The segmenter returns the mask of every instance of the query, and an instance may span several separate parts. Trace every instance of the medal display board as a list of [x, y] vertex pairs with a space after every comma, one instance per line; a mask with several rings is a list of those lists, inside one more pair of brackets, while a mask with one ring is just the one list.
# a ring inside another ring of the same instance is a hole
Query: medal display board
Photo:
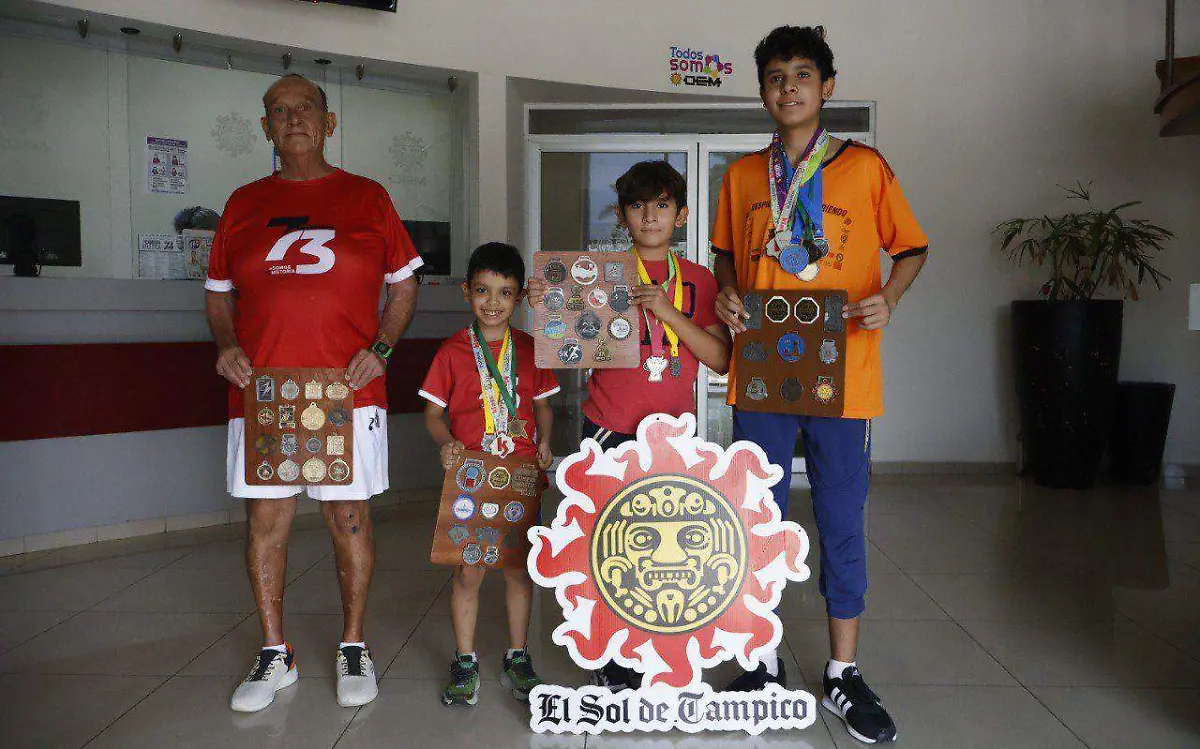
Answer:
[[524, 567], [529, 548], [527, 530], [537, 522], [544, 476], [536, 464], [530, 459], [502, 459], [490, 454], [471, 451], [456, 451], [453, 465], [445, 478], [430, 557], [431, 563], [451, 566]]
[[749, 317], [745, 322], [748, 330], [735, 336], [732, 355], [736, 358], [736, 406], [744, 410], [817, 416], [840, 417], [844, 411], [846, 323], [841, 314], [849, 298], [844, 290], [821, 289], [796, 291], [764, 290], [747, 291], [743, 296], [743, 305]]
[[630, 252], [545, 252], [534, 254], [534, 273], [548, 283], [547, 294], [535, 310], [535, 364], [541, 369], [634, 368], [640, 365], [639, 323], [630, 298], [630, 291], [638, 282], [636, 257]]
[[250, 383], [244, 390], [245, 434], [245, 481], [247, 485], [317, 485], [346, 486], [353, 480], [353, 427], [354, 391], [349, 387], [343, 368], [254, 368]]

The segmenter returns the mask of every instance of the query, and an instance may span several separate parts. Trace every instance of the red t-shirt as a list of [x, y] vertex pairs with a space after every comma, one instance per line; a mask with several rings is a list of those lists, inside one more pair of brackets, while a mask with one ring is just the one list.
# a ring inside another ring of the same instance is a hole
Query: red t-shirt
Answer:
[[[681, 377], [673, 377], [665, 371], [661, 382], [653, 383], [648, 380], [648, 373], [641, 367], [630, 369], [594, 369], [588, 383], [589, 399], [583, 404], [583, 414], [599, 426], [619, 433], [634, 434], [642, 418], [654, 413], [666, 413], [673, 416], [695, 412], [695, 390], [699, 361], [681, 341], [680, 354], [682, 368]], [[679, 264], [683, 279], [682, 313], [702, 329], [719, 323], [715, 315], [715, 301], [718, 291], [713, 273], [704, 266], [679, 258]], [[641, 341], [640, 361], [644, 362], [652, 353], [646, 319], [637, 307], [631, 307], [626, 316], [638, 318]], [[669, 273], [669, 261], [645, 262], [647, 273], [655, 283], [664, 283]], [[669, 357], [669, 344], [664, 330], [662, 337], [663, 355]], [[674, 281], [667, 288], [668, 297], [673, 295]]]
[[[397, 283], [410, 277], [422, 262], [385, 189], [375, 181], [338, 170], [324, 178], [294, 182], [272, 175], [236, 189], [226, 204], [212, 247], [206, 289], [218, 292], [236, 291], [235, 330], [239, 344], [255, 367], [345, 367], [360, 349], [371, 346], [379, 330], [381, 289], [384, 283]], [[372, 405], [386, 407], [385, 377], [378, 377], [355, 394], [355, 407]], [[229, 410], [231, 418], [242, 416], [242, 390], [230, 385]]]
[[[422, 397], [448, 410], [451, 434], [469, 450], [481, 451], [485, 429], [481, 384], [468, 333], [465, 328], [447, 339], [438, 350], [419, 392]], [[552, 371], [536, 369], [534, 362], [534, 344], [531, 336], [515, 328], [510, 328], [516, 363], [516, 392], [517, 418], [526, 421], [527, 438], [514, 437], [514, 449], [510, 457], [536, 456], [537, 440], [532, 402], [555, 395], [560, 389]], [[502, 341], [488, 342], [489, 348], [498, 365]]]

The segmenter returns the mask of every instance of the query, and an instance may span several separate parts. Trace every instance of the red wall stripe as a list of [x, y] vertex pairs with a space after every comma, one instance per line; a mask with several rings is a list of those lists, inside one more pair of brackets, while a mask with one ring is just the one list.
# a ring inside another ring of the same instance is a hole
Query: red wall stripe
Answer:
[[[0, 442], [221, 425], [227, 422], [226, 382], [214, 372], [216, 350], [210, 342], [175, 342], [163, 343], [24, 345], [0, 346], [0, 389], [7, 413], [0, 421]], [[417, 391], [441, 342], [437, 339], [402, 340], [387, 374], [388, 413], [417, 413], [424, 408]]]

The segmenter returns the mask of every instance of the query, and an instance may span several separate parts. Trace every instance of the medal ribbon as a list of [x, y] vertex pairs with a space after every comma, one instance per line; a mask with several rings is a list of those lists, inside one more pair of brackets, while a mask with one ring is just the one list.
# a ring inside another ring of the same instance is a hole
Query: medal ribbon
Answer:
[[475, 361], [480, 380], [484, 404], [485, 434], [507, 433], [509, 418], [516, 416], [516, 406], [513, 394], [515, 387], [515, 374], [513, 348], [510, 330], [506, 328], [500, 354], [500, 366], [496, 363], [476, 321], [468, 331]]
[[[660, 321], [648, 310], [643, 310], [650, 332], [652, 356], [661, 356], [661, 331], [665, 331], [670, 348], [670, 356], [677, 359], [679, 355], [679, 336], [670, 326]], [[674, 278], [674, 284], [672, 306], [681, 313], [683, 304], [683, 282], [682, 273], [674, 253], [668, 251], [669, 275], [666, 283], [669, 284]], [[639, 279], [643, 285], [654, 285], [636, 249], [632, 248], [637, 261]]]
[[[797, 210], [802, 186], [807, 184], [818, 174], [829, 145], [829, 134], [824, 128], [818, 127], [806, 147], [795, 169], [791, 169], [782, 138], [777, 130], [773, 135], [768, 164], [768, 177], [771, 188], [770, 193], [773, 225], [775, 233], [793, 232], [797, 214], [807, 213], [809, 221], [802, 218], [806, 235], [811, 229], [812, 212], [810, 205], [805, 205], [805, 209]], [[821, 199], [820, 191], [810, 189], [805, 203], [813, 203], [814, 194], [817, 202]], [[815, 214], [820, 217], [819, 209]], [[818, 182], [814, 187], [821, 187]]]

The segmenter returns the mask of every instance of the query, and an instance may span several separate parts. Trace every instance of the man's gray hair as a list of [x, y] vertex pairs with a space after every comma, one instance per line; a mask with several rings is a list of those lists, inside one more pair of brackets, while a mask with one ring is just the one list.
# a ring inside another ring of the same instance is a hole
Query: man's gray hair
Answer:
[[[298, 73], [289, 73], [280, 77], [278, 82], [289, 78], [300, 79], [314, 86], [320, 94], [320, 103], [322, 111], [328, 112], [328, 102], [326, 93], [324, 89], [303, 75]], [[269, 103], [267, 98], [270, 88], [263, 96], [263, 102], [264, 108], [269, 116]]]

